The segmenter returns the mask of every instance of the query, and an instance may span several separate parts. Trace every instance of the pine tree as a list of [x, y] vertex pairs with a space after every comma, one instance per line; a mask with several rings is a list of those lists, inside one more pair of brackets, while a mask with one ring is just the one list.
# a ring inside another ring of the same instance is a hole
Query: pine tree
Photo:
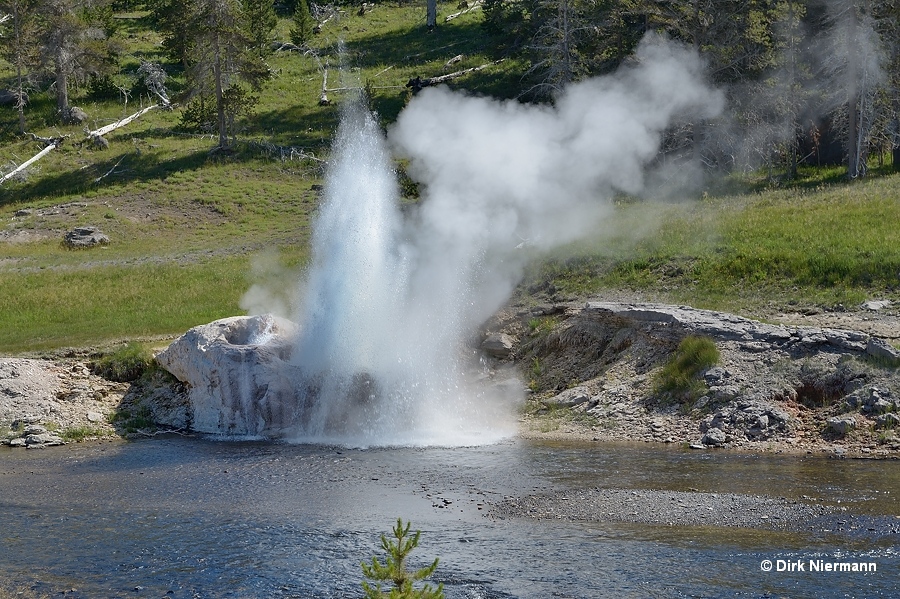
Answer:
[[292, 18], [293, 26], [290, 32], [291, 41], [298, 46], [303, 46], [308, 42], [312, 33], [314, 25], [307, 0], [297, 0]]
[[243, 7], [249, 33], [253, 47], [257, 54], [264, 56], [270, 52], [269, 44], [271, 41], [272, 33], [277, 23], [277, 18], [272, 0], [242, 0]]
[[54, 79], [58, 112], [63, 121], [73, 120], [68, 93], [71, 82], [82, 82], [87, 76], [107, 74], [116, 68], [118, 46], [110, 39], [111, 14], [109, 10], [110, 0], [39, 0], [35, 8], [39, 25], [38, 38], [42, 70], [52, 73]]
[[[443, 585], [439, 584], [437, 589], [426, 584], [420, 589], [414, 589], [413, 583], [425, 579], [436, 570], [439, 561], [437, 557], [432, 564], [414, 572], [406, 571], [406, 560], [411, 551], [418, 546], [421, 531], [416, 531], [413, 537], [409, 537], [410, 525], [409, 521], [405, 526], [400, 518], [393, 529], [393, 540], [389, 540], [386, 536], [382, 535], [381, 544], [387, 555], [385, 563], [381, 564], [375, 556], [370, 564], [365, 562], [361, 564], [364, 576], [378, 582], [374, 587], [367, 582], [361, 583], [368, 599], [443, 599]], [[382, 591], [381, 582], [390, 582], [394, 585], [389, 592]]]
[[29, 66], [37, 63], [35, 46], [31, 43], [31, 39], [37, 35], [34, 8], [36, 4], [35, 0], [9, 0], [0, 3], [0, 14], [8, 15], [4, 30], [0, 36], [0, 53], [12, 66], [15, 72], [15, 87], [12, 92], [15, 98], [15, 106], [17, 110], [19, 119], [19, 132], [24, 134], [26, 127], [24, 109], [28, 100], [27, 85], [28, 87]]
[[269, 75], [268, 67], [257, 53], [253, 52], [254, 42], [248, 31], [247, 19], [239, 0], [196, 0], [195, 11], [186, 17], [190, 24], [188, 44], [193, 49], [188, 68], [188, 95], [194, 100], [185, 112], [186, 118], [195, 113], [199, 116], [196, 122], [203, 124], [214, 115], [219, 149], [229, 148], [229, 135], [234, 138], [236, 117], [248, 114], [258, 98], [240, 85], [242, 81], [255, 90]]

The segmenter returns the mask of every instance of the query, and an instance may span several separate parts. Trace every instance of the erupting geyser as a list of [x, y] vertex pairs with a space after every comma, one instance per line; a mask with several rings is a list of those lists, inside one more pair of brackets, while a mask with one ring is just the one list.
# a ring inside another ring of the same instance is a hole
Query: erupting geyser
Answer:
[[420, 256], [401, 215], [396, 178], [385, 141], [372, 115], [356, 103], [346, 106], [335, 143], [322, 205], [313, 232], [313, 258], [304, 287], [298, 340], [293, 360], [301, 377], [298, 391], [302, 413], [293, 436], [296, 440], [371, 445], [400, 444], [450, 444], [492, 442], [512, 432], [513, 403], [520, 397], [510, 396], [509, 387], [477, 388], [464, 374], [472, 369], [472, 351], [465, 352], [465, 335], [470, 332], [458, 316], [460, 309], [431, 303], [432, 298], [416, 287], [422, 283]]
[[[640, 45], [634, 64], [612, 76], [572, 85], [551, 107], [492, 101], [438, 88], [425, 90], [412, 100], [385, 138], [372, 116], [357, 103], [345, 107], [329, 167], [323, 201], [313, 229], [313, 258], [301, 287], [296, 335], [288, 345], [282, 333], [267, 344], [229, 331], [238, 324], [226, 323], [194, 336], [201, 357], [170, 371], [183, 380], [194, 370], [205, 370], [191, 389], [195, 423], [204, 421], [213, 432], [274, 436], [301, 441], [357, 445], [453, 445], [491, 442], [513, 433], [515, 406], [521, 401], [522, 384], [489, 380], [480, 369], [471, 336], [508, 298], [532, 254], [572, 241], [601, 227], [611, 191], [641, 192], [646, 167], [657, 156], [663, 131], [677, 119], [713, 117], [722, 107], [722, 96], [705, 85], [702, 65], [692, 52], [651, 36]], [[409, 160], [409, 174], [421, 183], [421, 202], [402, 213], [390, 151]], [[213, 348], [229, 349], [228, 368], [209, 367], [204, 356]], [[167, 352], [162, 363], [189, 362], [177, 341]], [[239, 326], [268, 333], [267, 320], [256, 320]], [[278, 331], [288, 331], [288, 324], [276, 323]], [[227, 339], [242, 339], [238, 347]]]

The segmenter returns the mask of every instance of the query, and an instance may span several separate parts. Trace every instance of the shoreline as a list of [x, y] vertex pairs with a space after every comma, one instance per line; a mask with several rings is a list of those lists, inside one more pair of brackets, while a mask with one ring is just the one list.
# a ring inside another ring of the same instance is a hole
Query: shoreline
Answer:
[[[725, 449], [745, 452], [888, 459], [900, 459], [900, 417], [900, 369], [873, 358], [871, 348], [900, 354], [872, 332], [816, 326], [812, 316], [806, 316], [806, 325], [769, 324], [728, 314], [661, 304], [618, 302], [509, 305], [484, 326], [482, 348], [495, 379], [504, 378], [511, 366], [528, 392], [519, 420], [519, 436], [526, 439], [580, 441], [633, 441], [690, 447], [699, 450]], [[91, 371], [95, 349], [67, 350], [47, 354], [45, 358], [0, 357], [0, 442], [34, 448], [91, 438], [144, 437], [167, 431], [190, 431], [190, 402], [184, 385], [161, 371], [130, 383], [109, 381]], [[715, 342], [721, 359], [701, 375], [705, 394], [688, 400], [656, 397], [653, 378], [687, 335], [706, 335]], [[837, 315], [841, 324], [864, 323], [868, 330], [900, 330], [900, 317], [892, 312], [861, 311]]]

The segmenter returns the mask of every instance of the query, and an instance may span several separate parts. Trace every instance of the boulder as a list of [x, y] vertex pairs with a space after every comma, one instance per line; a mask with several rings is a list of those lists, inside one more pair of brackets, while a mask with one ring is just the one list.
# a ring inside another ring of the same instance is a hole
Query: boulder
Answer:
[[591, 395], [584, 387], [574, 387], [576, 388], [568, 389], [543, 402], [547, 405], [555, 407], [571, 407], [585, 403], [588, 403], [591, 399]]
[[109, 237], [103, 233], [96, 227], [89, 226], [84, 227], [78, 227], [66, 233], [64, 239], [65, 245], [73, 249], [77, 249], [93, 247], [99, 245], [108, 245], [110, 241]]
[[857, 424], [855, 419], [853, 416], [846, 415], [842, 416], [837, 416], [828, 418], [827, 422], [829, 430], [839, 435], [844, 436], [852, 430], [856, 428]]
[[514, 346], [514, 339], [506, 334], [498, 334], [494, 333], [488, 335], [483, 342], [481, 347], [484, 352], [493, 357], [502, 359], [508, 357]]
[[283, 319], [267, 315], [261, 316], [227, 318], [193, 328], [156, 356], [158, 363], [188, 387], [190, 428], [196, 432], [254, 437], [277, 438], [288, 434], [298, 419], [298, 396], [293, 383], [300, 378], [297, 367], [290, 361], [296, 325]]
[[80, 124], [86, 122], [89, 118], [86, 112], [81, 107], [71, 106], [66, 109], [62, 115], [63, 122], [69, 124]]
[[709, 446], [721, 446], [725, 444], [727, 439], [726, 434], [724, 431], [718, 428], [709, 428], [701, 440], [701, 444]]
[[900, 350], [883, 340], [873, 337], [869, 337], [866, 347], [866, 353], [874, 358], [886, 361], [890, 364], [896, 365], [900, 364]]
[[868, 389], [868, 395], [863, 402], [862, 409], [865, 413], [882, 414], [896, 410], [899, 405], [891, 390], [874, 386]]
[[[10, 106], [15, 107], [18, 101], [18, 95], [15, 91], [8, 89], [0, 89], [0, 105], [5, 106]], [[27, 101], [27, 95], [26, 98]]]

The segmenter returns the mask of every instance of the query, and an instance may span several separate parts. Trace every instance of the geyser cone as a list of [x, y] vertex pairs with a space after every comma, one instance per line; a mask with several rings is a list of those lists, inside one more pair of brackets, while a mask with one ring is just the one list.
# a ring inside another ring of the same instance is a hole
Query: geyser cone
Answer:
[[428, 304], [433, 297], [414, 288], [410, 281], [422, 280], [415, 260], [420, 253], [406, 234], [394, 172], [384, 138], [373, 116], [357, 102], [345, 108], [332, 154], [323, 202], [313, 230], [313, 259], [305, 284], [303, 308], [298, 320], [302, 328], [294, 358], [303, 378], [299, 385], [301, 417], [296, 440], [357, 445], [449, 445], [493, 442], [513, 432], [512, 404], [507, 394], [491, 393], [467, 382], [464, 331], [454, 313]]

